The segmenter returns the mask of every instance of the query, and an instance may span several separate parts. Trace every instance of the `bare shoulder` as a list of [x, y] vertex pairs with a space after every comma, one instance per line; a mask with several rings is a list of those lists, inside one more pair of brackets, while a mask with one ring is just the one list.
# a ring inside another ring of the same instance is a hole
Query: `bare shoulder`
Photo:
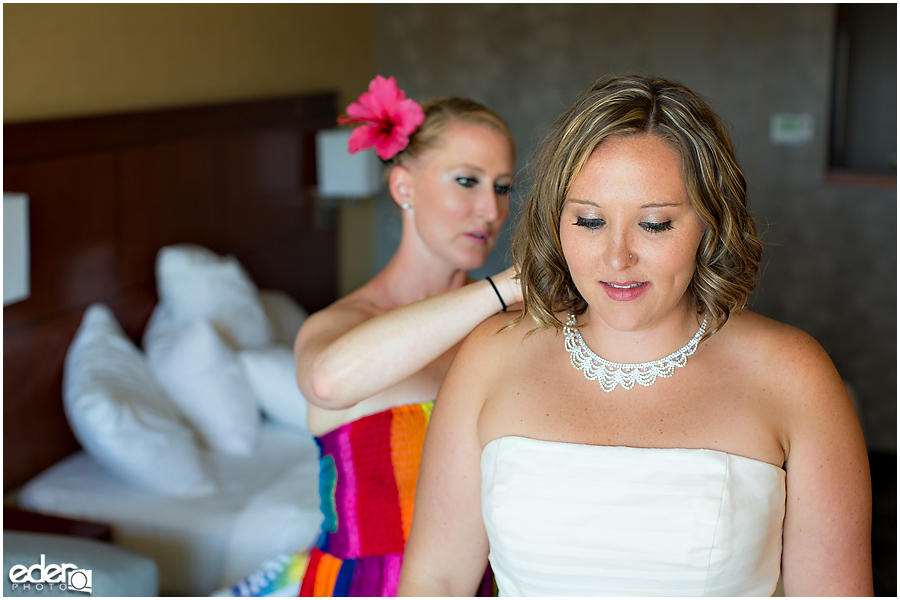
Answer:
[[480, 386], [486, 385], [492, 378], [492, 374], [507, 372], [507, 368], [513, 360], [517, 348], [528, 330], [531, 319], [527, 317], [516, 323], [521, 313], [511, 311], [492, 316], [481, 323], [465, 338], [452, 364], [448, 378], [461, 377], [478, 381]]
[[747, 389], [754, 390], [757, 398], [764, 402], [773, 410], [787, 438], [800, 429], [814, 424], [823, 425], [822, 420], [830, 418], [855, 419], [852, 406], [841, 377], [828, 354], [812, 336], [798, 328], [746, 311], [731, 318], [722, 330], [721, 355], [728, 364], [737, 365], [736, 372], [742, 375]]
[[516, 322], [522, 315], [521, 311], [510, 311], [505, 313], [498, 313], [479, 324], [467, 338], [467, 343], [478, 344], [508, 344], [523, 337], [528, 328], [528, 324], [534, 322], [527, 316]]
[[836, 374], [830, 358], [818, 342], [809, 334], [797, 328], [749, 311], [745, 311], [731, 317], [722, 330], [722, 350], [737, 364], [745, 365], [764, 382], [772, 379], [795, 383], [805, 386], [816, 380]]
[[485, 320], [466, 338], [460, 351], [466, 357], [470, 356], [479, 361], [489, 361], [496, 365], [497, 361], [504, 362], [520, 355], [524, 348], [533, 346], [532, 340], [536, 341], [548, 334], [552, 335], [549, 330], [537, 330], [535, 321], [528, 315], [523, 315], [522, 311], [511, 311], [506, 313], [499, 313]]
[[832, 451], [828, 444], [837, 444], [845, 456], [849, 456], [851, 448], [864, 448], [858, 419], [842, 378], [827, 353], [813, 337], [799, 329], [751, 312], [746, 311], [731, 318], [721, 331], [722, 337], [718, 342], [718, 355], [728, 369], [729, 379], [739, 392], [752, 399], [771, 421], [784, 451], [786, 465], [793, 465], [795, 473], [804, 464], [802, 456], [822, 458]]

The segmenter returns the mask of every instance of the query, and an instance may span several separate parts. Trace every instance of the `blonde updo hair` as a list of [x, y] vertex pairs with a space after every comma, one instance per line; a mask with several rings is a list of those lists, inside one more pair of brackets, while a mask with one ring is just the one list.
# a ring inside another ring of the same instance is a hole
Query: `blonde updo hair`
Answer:
[[385, 166], [385, 177], [387, 177], [392, 167], [403, 165], [407, 161], [417, 157], [427, 150], [439, 146], [446, 130], [450, 124], [457, 123], [489, 126], [506, 137], [514, 160], [516, 147], [513, 137], [507, 125], [496, 113], [476, 102], [467, 99], [439, 97], [431, 100], [421, 105], [426, 119], [410, 137], [410, 141], [406, 148], [387, 161], [383, 161]]
[[724, 325], [731, 313], [742, 310], [755, 286], [762, 246], [746, 204], [746, 184], [727, 133], [719, 119], [700, 97], [679, 84], [656, 78], [628, 75], [602, 77], [563, 114], [551, 129], [534, 164], [534, 182], [512, 243], [513, 257], [520, 268], [524, 295], [524, 313], [533, 316], [540, 329], [564, 327], [554, 313], [565, 311], [582, 314], [588, 306], [574, 284], [563, 253], [559, 235], [561, 212], [571, 185], [597, 146], [610, 136], [650, 133], [672, 144], [680, 156], [689, 199], [706, 228], [697, 253], [695, 270], [689, 288], [698, 313], [708, 313], [712, 322], [707, 337]]

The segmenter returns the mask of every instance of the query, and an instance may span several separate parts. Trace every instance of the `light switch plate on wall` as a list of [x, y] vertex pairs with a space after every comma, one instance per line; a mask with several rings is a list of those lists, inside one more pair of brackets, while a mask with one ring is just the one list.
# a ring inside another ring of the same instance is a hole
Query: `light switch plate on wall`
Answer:
[[814, 137], [815, 124], [813, 115], [806, 113], [775, 113], [770, 116], [770, 131], [769, 135], [771, 143], [778, 145], [798, 145], [811, 142]]

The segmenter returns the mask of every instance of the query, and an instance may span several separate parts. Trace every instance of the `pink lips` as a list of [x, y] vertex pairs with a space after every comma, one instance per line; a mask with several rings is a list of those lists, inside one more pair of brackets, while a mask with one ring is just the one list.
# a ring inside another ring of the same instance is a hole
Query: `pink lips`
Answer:
[[641, 296], [649, 287], [649, 282], [638, 282], [634, 281], [622, 282], [608, 282], [600, 281], [601, 284], [609, 297], [615, 301], [631, 301]]
[[486, 230], [478, 230], [474, 231], [470, 231], [465, 234], [468, 239], [473, 242], [477, 244], [487, 244], [490, 238], [490, 232]]

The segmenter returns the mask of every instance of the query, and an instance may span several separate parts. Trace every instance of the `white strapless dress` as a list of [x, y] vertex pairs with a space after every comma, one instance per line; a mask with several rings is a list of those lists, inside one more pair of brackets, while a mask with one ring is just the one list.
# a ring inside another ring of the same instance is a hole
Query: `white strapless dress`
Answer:
[[487, 443], [482, 454], [482, 511], [490, 546], [489, 558], [502, 596], [770, 596], [775, 591], [780, 572], [785, 495], [785, 471], [768, 463], [712, 450], [611, 447], [544, 441], [518, 437], [503, 437]]

